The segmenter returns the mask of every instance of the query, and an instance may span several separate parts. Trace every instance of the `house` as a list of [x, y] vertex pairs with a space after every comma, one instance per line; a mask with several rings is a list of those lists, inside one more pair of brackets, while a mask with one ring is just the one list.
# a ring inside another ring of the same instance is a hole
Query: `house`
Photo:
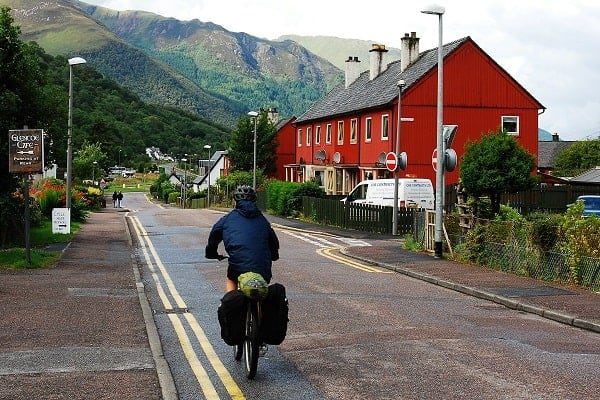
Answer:
[[[295, 121], [296, 162], [284, 165], [288, 180], [303, 181], [314, 179], [320, 181], [328, 194], [347, 194], [361, 179], [394, 177], [385, 167], [385, 154], [394, 151], [398, 136], [400, 150], [408, 154], [408, 168], [398, 176], [436, 179], [431, 160], [437, 141], [436, 111], [437, 99], [437, 48], [419, 53], [419, 40], [414, 32], [402, 37], [401, 60], [386, 64], [385, 59], [386, 47], [376, 43], [371, 50], [368, 70], [363, 72], [360, 59], [351, 56], [346, 60], [345, 81], [317, 102]], [[516, 137], [521, 146], [536, 157], [538, 153], [538, 114], [545, 108], [468, 36], [443, 45], [444, 79], [444, 125], [459, 125], [452, 146], [461, 160], [466, 142], [477, 140], [485, 133], [502, 128]], [[460, 163], [454, 172], [446, 172], [446, 184], [458, 182]], [[400, 94], [402, 124], [398, 126], [399, 117], [398, 104]], [[405, 81], [400, 93], [399, 80]]]
[[294, 175], [289, 175], [299, 170], [300, 169], [286, 168], [285, 166], [295, 164], [295, 127], [294, 123], [297, 117], [291, 117], [278, 122], [275, 126], [277, 133], [276, 137], [278, 142], [276, 154], [276, 171], [273, 177], [279, 180], [286, 181], [295, 181]]
[[543, 185], [550, 186], [557, 184], [565, 184], [569, 182], [569, 178], [558, 177], [554, 175], [554, 171], [557, 157], [561, 153], [575, 143], [578, 143], [575, 141], [561, 141], [558, 134], [554, 133], [551, 141], [539, 141], [538, 146], [538, 154], [537, 161], [538, 167], [537, 171], [540, 181]]
[[571, 184], [575, 185], [588, 186], [600, 186], [600, 165], [590, 169], [574, 177], [569, 180]]
[[229, 159], [227, 156], [229, 151], [217, 151], [211, 156], [209, 160], [199, 160], [199, 167], [204, 168], [204, 175], [200, 175], [192, 181], [192, 188], [195, 193], [207, 189], [210, 182], [210, 186], [214, 186], [219, 178], [228, 174], [230, 167]]

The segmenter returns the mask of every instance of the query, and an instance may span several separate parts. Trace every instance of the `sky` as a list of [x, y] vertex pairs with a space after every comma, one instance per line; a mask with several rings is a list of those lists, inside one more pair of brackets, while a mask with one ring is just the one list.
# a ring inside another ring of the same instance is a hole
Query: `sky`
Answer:
[[[600, 0], [441, 0], [435, 3], [445, 8], [442, 31], [444, 44], [468, 35], [547, 109], [539, 116], [539, 127], [559, 135], [562, 140], [577, 140], [600, 137]], [[424, 14], [419, 11], [434, 3], [421, 0], [406, 1], [388, 0], [303, 0], [299, 1], [283, 0], [89, 0], [85, 2], [118, 10], [143, 10], [182, 20], [198, 19], [204, 22], [213, 22], [232, 32], [245, 32], [251, 35], [271, 40], [287, 34], [335, 36], [342, 38], [367, 40], [393, 47], [400, 48], [400, 38], [407, 32], [416, 32], [420, 40], [421, 51], [437, 47], [439, 21], [437, 16]]]

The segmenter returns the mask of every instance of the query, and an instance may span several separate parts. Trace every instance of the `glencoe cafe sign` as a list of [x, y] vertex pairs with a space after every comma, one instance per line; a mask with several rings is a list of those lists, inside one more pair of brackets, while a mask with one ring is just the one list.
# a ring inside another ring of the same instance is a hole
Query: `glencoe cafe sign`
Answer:
[[24, 173], [29, 174], [42, 172], [43, 167], [42, 162], [43, 130], [39, 129], [26, 129], [22, 130], [9, 130], [9, 173]]

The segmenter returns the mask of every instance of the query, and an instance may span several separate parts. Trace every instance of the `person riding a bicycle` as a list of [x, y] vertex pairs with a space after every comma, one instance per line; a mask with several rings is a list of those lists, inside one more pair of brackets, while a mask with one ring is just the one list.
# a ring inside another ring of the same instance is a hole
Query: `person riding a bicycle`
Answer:
[[229, 256], [226, 285], [226, 293], [238, 289], [238, 279], [241, 274], [248, 272], [259, 273], [268, 284], [272, 276], [272, 261], [279, 260], [279, 241], [277, 236], [270, 224], [256, 205], [256, 193], [252, 187], [244, 185], [236, 188], [233, 194], [236, 204], [234, 209], [218, 221], [212, 228], [205, 251], [205, 258], [223, 260], [223, 255], [218, 254], [218, 244], [222, 241]]

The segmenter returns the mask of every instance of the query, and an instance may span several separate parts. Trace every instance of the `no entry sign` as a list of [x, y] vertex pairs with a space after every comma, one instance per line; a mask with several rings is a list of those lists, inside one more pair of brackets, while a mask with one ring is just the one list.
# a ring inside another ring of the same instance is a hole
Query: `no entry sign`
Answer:
[[389, 171], [393, 171], [392, 172], [396, 170], [398, 165], [398, 160], [397, 155], [393, 152], [388, 152], [386, 155], [386, 167]]

